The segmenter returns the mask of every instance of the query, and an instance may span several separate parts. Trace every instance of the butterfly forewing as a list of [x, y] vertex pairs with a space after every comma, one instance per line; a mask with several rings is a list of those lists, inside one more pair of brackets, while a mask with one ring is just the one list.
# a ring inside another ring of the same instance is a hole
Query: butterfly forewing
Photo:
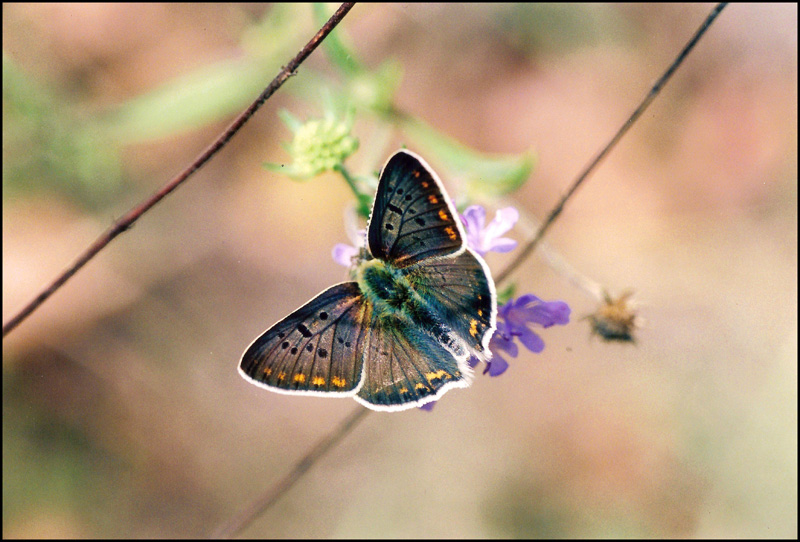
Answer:
[[356, 282], [347, 282], [331, 287], [273, 326], [253, 342], [243, 355], [240, 365], [240, 372], [255, 383], [273, 390], [291, 393], [333, 393], [353, 395], [361, 383], [364, 351], [369, 334], [369, 326], [364, 323], [371, 318], [371, 306], [365, 302]]
[[451, 254], [462, 250], [464, 237], [462, 225], [439, 179], [421, 158], [410, 152], [402, 150], [394, 154], [383, 168], [368, 228], [368, 246], [373, 256], [401, 268], [427, 258]]
[[365, 364], [363, 384], [355, 399], [372, 409], [391, 411], [413, 408], [435, 400], [452, 387], [468, 387], [472, 374], [465, 357], [459, 362], [450, 351], [446, 349], [431, 336], [409, 326], [400, 319], [374, 317], [367, 355], [369, 362]]
[[484, 262], [468, 249], [459, 255], [425, 260], [403, 269], [404, 274], [415, 289], [431, 308], [434, 313], [453, 330], [458, 337], [465, 342], [470, 352], [485, 361], [489, 358], [488, 343], [496, 326], [496, 296], [493, 282]]

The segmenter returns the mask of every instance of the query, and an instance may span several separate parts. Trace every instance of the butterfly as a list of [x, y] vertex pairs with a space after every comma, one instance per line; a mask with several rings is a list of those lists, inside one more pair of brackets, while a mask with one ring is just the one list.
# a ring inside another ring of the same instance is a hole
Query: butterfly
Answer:
[[465, 244], [466, 236], [462, 223], [439, 178], [421, 157], [407, 150], [399, 150], [389, 158], [382, 170], [366, 233], [366, 248], [353, 273], [355, 280], [331, 286], [264, 332], [244, 351], [239, 368], [241, 375], [253, 384], [278, 393], [352, 397], [368, 408], [381, 411], [399, 411], [421, 406], [439, 398], [450, 389], [468, 387], [473, 375], [468, 360], [472, 355], [485, 362], [492, 356], [487, 346], [496, 326], [497, 307], [495, 286], [485, 261]]

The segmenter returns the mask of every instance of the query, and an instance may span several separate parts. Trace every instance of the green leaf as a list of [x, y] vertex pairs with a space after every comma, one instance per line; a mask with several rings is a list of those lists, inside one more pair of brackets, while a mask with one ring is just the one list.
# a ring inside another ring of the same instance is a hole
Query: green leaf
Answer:
[[506, 195], [520, 187], [529, 177], [533, 169], [536, 159], [532, 151], [526, 152], [519, 155], [489, 155], [472, 150], [459, 142], [437, 131], [422, 121], [406, 115], [400, 115], [401, 126], [405, 133], [432, 154], [450, 171], [465, 181], [465, 187], [469, 198], [476, 199]]
[[403, 73], [402, 66], [397, 62], [390, 60], [382, 63], [376, 70], [366, 70], [351, 77], [348, 86], [348, 94], [351, 103], [362, 109], [368, 110], [382, 117], [390, 117], [394, 111], [394, 99], [395, 93], [401, 82]]
[[[349, 76], [354, 76], [366, 71], [366, 69], [355, 54], [342, 42], [340, 30], [335, 29], [327, 36], [322, 45], [334, 65], [341, 69], [343, 73]], [[325, 3], [314, 3], [313, 8], [314, 20], [317, 25], [321, 26], [327, 22], [331, 15]]]
[[303, 122], [289, 111], [285, 109], [278, 110], [278, 115], [282, 122], [294, 133], [298, 132], [303, 126]]
[[25, 74], [7, 56], [3, 55], [3, 177], [2, 181], [4, 200], [39, 190], [59, 193], [89, 208], [103, 206], [124, 188], [118, 150], [114, 141], [110, 141], [107, 133], [91, 118], [87, 118], [79, 104], [65, 92], [49, 88]]
[[266, 69], [261, 61], [249, 58], [228, 60], [204, 67], [171, 81], [152, 91], [132, 99], [107, 116], [105, 120], [110, 131], [119, 141], [126, 143], [146, 141], [160, 138], [200, 127], [242, 110], [245, 105], [254, 99], [265, 86], [272, 70]]
[[516, 289], [516, 283], [512, 282], [497, 292], [497, 306], [500, 307], [509, 301], [514, 296]]
[[123, 143], [147, 141], [198, 128], [240, 112], [258, 96], [280, 70], [280, 64], [296, 51], [309, 23], [306, 8], [285, 4], [276, 4], [266, 16], [242, 32], [241, 43], [243, 55], [213, 63], [172, 79], [155, 89], [129, 100], [107, 115], [104, 120], [111, 134]]

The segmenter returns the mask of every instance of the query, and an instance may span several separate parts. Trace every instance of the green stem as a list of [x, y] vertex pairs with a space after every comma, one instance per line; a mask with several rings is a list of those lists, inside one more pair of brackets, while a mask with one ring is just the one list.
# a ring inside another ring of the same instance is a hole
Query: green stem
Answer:
[[357, 210], [359, 214], [365, 218], [368, 218], [370, 214], [371, 208], [370, 204], [372, 199], [371, 196], [365, 194], [359, 190], [356, 180], [348, 171], [342, 163], [334, 167], [334, 171], [340, 173], [352, 190], [357, 200]]

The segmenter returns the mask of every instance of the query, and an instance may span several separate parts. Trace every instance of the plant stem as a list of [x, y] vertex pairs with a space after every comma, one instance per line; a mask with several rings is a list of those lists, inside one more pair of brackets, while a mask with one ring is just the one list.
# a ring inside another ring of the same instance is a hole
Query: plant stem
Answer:
[[371, 209], [371, 205], [370, 205], [372, 198], [364, 194], [359, 189], [355, 180], [343, 164], [339, 164], [333, 169], [337, 172], [340, 173], [350, 187], [357, 201], [357, 210], [359, 214], [365, 218], [369, 217]]
[[496, 278], [497, 283], [503, 281], [531, 254], [546, 232], [563, 210], [566, 203], [580, 186], [610, 152], [644, 112], [688, 55], [722, 10], [728, 3], [718, 3], [700, 27], [664, 73], [652, 87], [643, 100], [617, 132], [577, 177], [567, 191], [551, 211], [543, 222], [535, 235], [522, 249], [515, 258]]
[[223, 148], [274, 92], [278, 90], [291, 76], [296, 75], [296, 71], [300, 65], [319, 45], [352, 8], [355, 3], [343, 3], [319, 31], [279, 73], [251, 105], [204, 151], [185, 169], [151, 196], [130, 210], [99, 237], [78, 257], [72, 265], [68, 268], [21, 310], [3, 325], [3, 338], [14, 329], [116, 237], [130, 228], [141, 216], [173, 191], [204, 165]]

